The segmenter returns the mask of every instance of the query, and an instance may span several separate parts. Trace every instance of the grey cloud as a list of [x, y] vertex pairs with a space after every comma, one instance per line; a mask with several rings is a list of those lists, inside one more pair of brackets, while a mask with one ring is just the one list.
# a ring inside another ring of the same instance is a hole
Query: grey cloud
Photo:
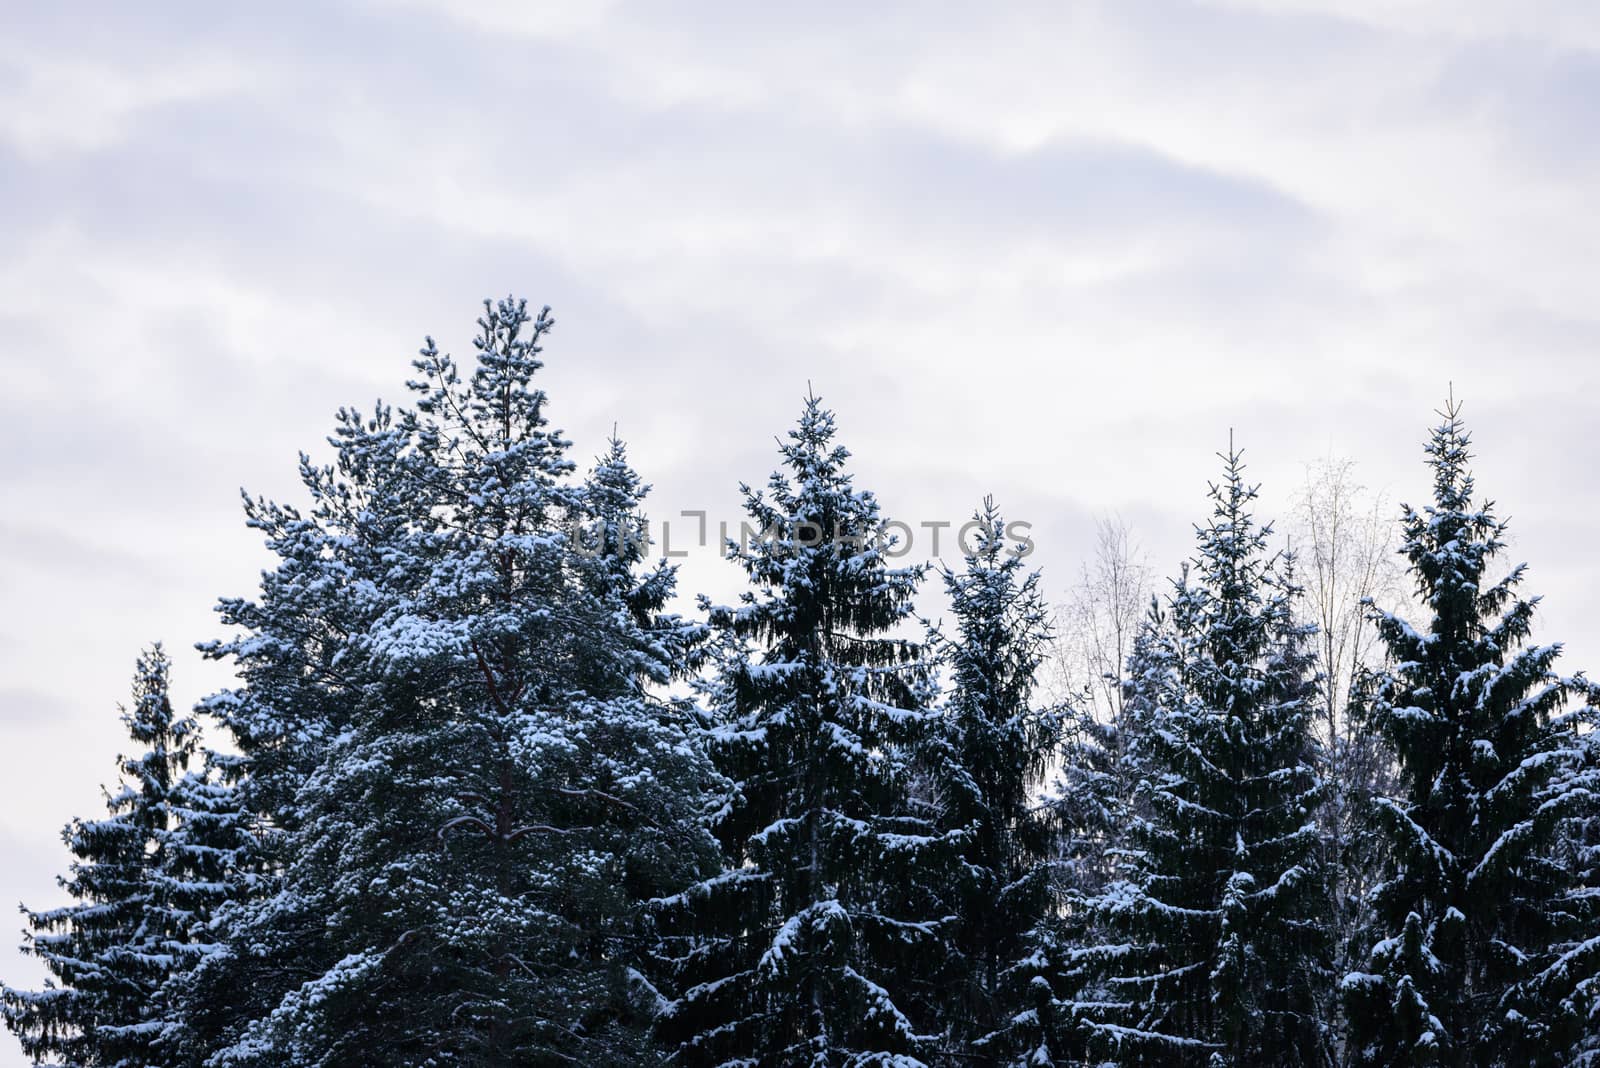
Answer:
[[1538, 181], [1541, 169], [1591, 174], [1600, 157], [1600, 119], [1592, 102], [1600, 96], [1600, 54], [1531, 41], [1503, 39], [1478, 43], [1460, 50], [1440, 72], [1432, 89], [1433, 102], [1441, 115], [1464, 110], [1492, 123], [1503, 139], [1506, 153], [1530, 156], [1527, 172], [1531, 183]]
[[10, 727], [26, 724], [35, 725], [65, 721], [71, 714], [64, 702], [57, 696], [41, 691], [0, 687], [0, 723]]

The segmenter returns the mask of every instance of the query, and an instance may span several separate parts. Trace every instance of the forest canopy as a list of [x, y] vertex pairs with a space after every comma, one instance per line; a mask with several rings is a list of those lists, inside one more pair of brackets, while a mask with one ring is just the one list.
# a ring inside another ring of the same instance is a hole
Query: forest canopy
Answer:
[[[1471, 433], [1453, 396], [1423, 435], [1430, 498], [1390, 514], [1368, 508], [1345, 465], [1317, 471], [1292, 518], [1304, 535], [1290, 553], [1257, 509], [1242, 450], [1230, 444], [1196, 494], [1193, 550], [1161, 584], [1124, 525], [1107, 522], [1066, 606], [1051, 607], [1013, 524], [993, 498], [975, 501], [954, 565], [915, 563], [875, 492], [858, 484], [833, 410], [808, 393], [766, 479], [741, 486], [745, 526], [722, 550], [745, 584], [735, 599], [678, 612], [676, 568], [651, 554], [644, 479], [615, 436], [588, 462], [552, 424], [539, 375], [555, 318], [510, 297], [485, 303], [470, 357], [459, 362], [428, 339], [413, 362], [404, 403], [337, 412], [326, 457], [300, 456], [301, 500], [244, 499], [245, 519], [274, 557], [254, 594], [220, 599], [224, 635], [199, 646], [237, 678], [187, 714], [172, 707], [169, 657], [158, 643], [139, 654], [106, 809], [66, 825], [65, 906], [25, 912], [23, 946], [52, 976], [42, 990], [3, 987], [4, 1021], [36, 1063], [85, 1066], [608, 1065], [1556, 1066], [1600, 1064], [1600, 752], [1597, 690], [1534, 635], [1539, 603], [1507, 552], [1507, 524], [1473, 481]], [[949, 622], [924, 622], [916, 598], [942, 596]]]

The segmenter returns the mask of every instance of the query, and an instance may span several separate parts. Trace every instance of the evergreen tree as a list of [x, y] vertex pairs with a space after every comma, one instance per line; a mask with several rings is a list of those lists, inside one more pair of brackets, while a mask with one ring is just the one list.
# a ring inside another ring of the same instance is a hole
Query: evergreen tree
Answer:
[[25, 912], [29, 923], [22, 951], [41, 960], [55, 979], [42, 992], [3, 988], [5, 1023], [18, 1037], [26, 1054], [41, 1063], [138, 1068], [166, 1063], [160, 1050], [163, 982], [190, 958], [191, 909], [199, 903], [175, 889], [190, 872], [190, 857], [177, 832], [173, 807], [194, 785], [184, 772], [197, 749], [198, 733], [194, 719], [175, 717], [168, 696], [169, 661], [158, 643], [137, 660], [132, 704], [120, 717], [140, 755], [119, 759], [120, 788], [107, 796], [106, 818], [72, 821], [62, 835], [74, 858], [69, 875], [59, 881], [74, 901], [58, 909]]
[[1376, 614], [1391, 666], [1374, 682], [1366, 720], [1392, 747], [1399, 765], [1399, 791], [1377, 799], [1373, 810], [1388, 847], [1383, 878], [1372, 894], [1378, 937], [1365, 970], [1344, 977], [1352, 1062], [1359, 1065], [1560, 1065], [1585, 1026], [1581, 1003], [1561, 1004], [1574, 960], [1563, 956], [1593, 922], [1592, 897], [1575, 893], [1578, 875], [1560, 830], [1589, 807], [1596, 782], [1578, 729], [1584, 713], [1565, 708], [1587, 685], [1554, 674], [1560, 646], [1528, 644], [1538, 598], [1519, 597], [1523, 565], [1494, 580], [1489, 570], [1504, 548], [1505, 523], [1474, 497], [1468, 435], [1453, 399], [1427, 444], [1434, 502], [1421, 511], [1403, 509], [1404, 550], [1428, 624], [1421, 631], [1394, 614]]
[[155, 1043], [162, 1064], [183, 1065], [190, 1063], [198, 1031], [208, 1027], [207, 1010], [214, 1009], [193, 996], [193, 983], [203, 961], [222, 947], [219, 941], [229, 908], [256, 895], [262, 878], [253, 816], [243, 807], [240, 791], [226, 780], [235, 758], [202, 749], [203, 766], [186, 771], [172, 786], [167, 803], [169, 825], [161, 843], [161, 864], [154, 870], [153, 898], [159, 906], [168, 932], [169, 972], [156, 998], [160, 1017]]
[[781, 451], [786, 469], [774, 474], [764, 492], [742, 487], [749, 515], [762, 536], [727, 546], [754, 585], [737, 606], [709, 610], [718, 663], [706, 691], [715, 718], [714, 755], [733, 788], [716, 826], [727, 860], [722, 874], [661, 905], [674, 931], [684, 990], [663, 1022], [663, 1037], [677, 1046], [678, 1063], [697, 1065], [916, 1065], [929, 1037], [914, 1008], [931, 1002], [940, 922], [937, 881], [924, 878], [943, 844], [936, 828], [907, 809], [910, 749], [929, 728], [926, 662], [919, 646], [893, 633], [910, 619], [920, 568], [893, 568], [877, 500], [853, 485], [831, 413], [813, 396]]
[[1088, 699], [1064, 707], [1057, 773], [1043, 799], [1051, 814], [1055, 837], [1051, 875], [1052, 908], [1028, 936], [1029, 952], [1011, 973], [1020, 1011], [1011, 1019], [1004, 1042], [995, 1046], [1010, 1053], [1007, 1063], [1027, 1066], [1100, 1063], [1093, 1055], [1094, 1037], [1104, 1027], [1118, 1027], [1127, 1007], [1105, 975], [1122, 935], [1120, 918], [1104, 909], [1107, 893], [1143, 856], [1130, 831], [1148, 820], [1150, 806], [1141, 794], [1148, 724], [1173, 663], [1166, 655], [1167, 622], [1158, 602], [1153, 599], [1146, 619], [1134, 634], [1127, 662], [1117, 669], [1125, 692], [1115, 720], [1097, 718]]
[[1056, 751], [1061, 722], [1058, 710], [1034, 707], [1036, 673], [1047, 654], [1051, 637], [1048, 609], [1038, 591], [1039, 578], [1006, 541], [1004, 522], [990, 499], [974, 517], [975, 544], [964, 547], [964, 571], [943, 573], [956, 627], [954, 638], [934, 633], [932, 643], [948, 673], [951, 685], [935, 750], [934, 769], [945, 825], [955, 838], [958, 866], [952, 904], [957, 920], [948, 934], [945, 974], [951, 991], [943, 1004], [947, 1040], [959, 1063], [994, 1063], [1034, 1042], [1032, 1031], [1018, 1016], [1029, 1006], [1034, 940], [1053, 912], [1051, 868], [1055, 844], [1054, 820], [1039, 796]]
[[209, 1002], [248, 984], [240, 1009], [198, 1040], [211, 1065], [390, 1063], [643, 1063], [658, 997], [640, 964], [651, 954], [643, 901], [672, 893], [714, 869], [717, 847], [703, 827], [702, 799], [715, 780], [681, 706], [654, 696], [682, 662], [687, 629], [660, 611], [673, 586], [669, 568], [639, 573], [645, 546], [616, 532], [643, 529], [636, 509], [645, 491], [617, 442], [589, 481], [575, 480], [565, 438], [547, 428], [545, 393], [531, 385], [551, 319], [511, 300], [487, 305], [470, 378], [429, 341], [417, 363], [416, 408], [366, 419], [341, 412], [335, 467], [301, 466], [317, 508], [308, 519], [280, 506], [255, 506], [282, 558], [259, 603], [227, 602], [229, 618], [264, 628], [219, 648], [247, 667], [243, 691], [221, 699], [246, 762], [247, 793], [277, 815], [279, 870], [269, 892], [226, 912], [226, 944], [203, 964], [195, 996]]
[[1314, 811], [1321, 792], [1310, 720], [1314, 691], [1306, 629], [1292, 620], [1293, 579], [1286, 560], [1267, 554], [1270, 527], [1257, 526], [1248, 510], [1257, 490], [1245, 484], [1239, 452], [1229, 449], [1223, 482], [1212, 485], [1213, 519], [1198, 529], [1198, 556], [1175, 584], [1167, 615], [1141, 637], [1131, 669], [1142, 780], [1136, 821], [1129, 830], [1129, 875], [1108, 887], [1097, 906], [1108, 941], [1079, 952], [1078, 961], [1104, 963], [1103, 990], [1121, 1009], [1107, 1016], [1100, 1007], [1080, 1013], [1092, 1047], [1126, 1064], [1321, 1065], [1328, 1061], [1328, 1041], [1319, 1019], [1319, 995], [1330, 980]]
[[311, 502], [310, 511], [244, 495], [246, 525], [261, 531], [278, 564], [262, 574], [258, 598], [224, 598], [217, 611], [236, 636], [200, 645], [208, 657], [229, 661], [241, 684], [213, 695], [200, 705], [231, 737], [237, 753], [217, 761], [223, 780], [255, 829], [254, 848], [237, 877], [243, 893], [222, 907], [215, 923], [216, 950], [183, 977], [178, 991], [184, 1063], [201, 1063], [234, 1045], [252, 1022], [271, 1017], [288, 993], [315, 978], [327, 943], [317, 901], [285, 885], [296, 860], [295, 837], [306, 825], [310, 778], [340, 743], [348, 743], [365, 699], [367, 676], [352, 651], [354, 640], [375, 627], [389, 603], [386, 586], [416, 581], [417, 562], [396, 551], [396, 543], [426, 522], [431, 499], [414, 491], [406, 458], [417, 434], [409, 418], [380, 403], [369, 418], [349, 408], [339, 409], [334, 434], [335, 463], [320, 467], [302, 452], [298, 471]]
[[330, 440], [336, 462], [320, 467], [305, 452], [299, 455], [299, 476], [310, 500], [309, 511], [242, 493], [246, 525], [261, 532], [277, 566], [262, 573], [257, 598], [221, 598], [216, 611], [235, 636], [198, 645], [207, 658], [228, 661], [240, 684], [211, 695], [199, 707], [232, 739], [234, 752], [212, 755], [217, 792], [196, 807], [227, 806], [251, 829], [250, 848], [237, 856], [229, 883], [234, 891], [220, 907], [209, 934], [217, 949], [179, 977], [173, 991], [179, 1011], [169, 1030], [169, 1040], [179, 1043], [185, 1063], [199, 1063], [236, 1040], [249, 1023], [272, 1013], [286, 992], [311, 978], [322, 935], [320, 918], [284, 886], [292, 835], [304, 825], [303, 790], [336, 741], [347, 737], [363, 700], [364, 678], [350, 651], [353, 639], [374, 627], [387, 605], [381, 591], [410, 561], [393, 553], [394, 541], [424, 520], [431, 498], [413, 492], [405, 460], [416, 429], [381, 403], [368, 418], [353, 408], [340, 408]]
[[[1597, 911], [1600, 907], [1600, 809], [1588, 804], [1563, 823], [1562, 864], [1575, 874], [1562, 907], [1583, 919], [1556, 948], [1556, 956], [1532, 984], [1542, 1002], [1551, 1008], [1552, 1046], [1565, 1049], [1572, 1068], [1593, 1068], [1600, 1063], [1600, 937]], [[1592, 683], [1584, 713], [1586, 727], [1580, 736], [1587, 754], [1570, 774], [1578, 786], [1593, 789], [1600, 761], [1600, 706]]]

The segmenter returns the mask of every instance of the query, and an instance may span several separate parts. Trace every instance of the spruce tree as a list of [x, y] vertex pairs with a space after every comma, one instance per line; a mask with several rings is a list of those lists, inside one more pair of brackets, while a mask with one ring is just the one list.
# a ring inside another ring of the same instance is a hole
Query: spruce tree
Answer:
[[205, 748], [201, 767], [188, 769], [172, 786], [167, 805], [169, 823], [161, 848], [162, 862], [154, 872], [153, 894], [168, 931], [169, 972], [157, 996], [160, 1018], [155, 1043], [162, 1064], [185, 1065], [192, 1063], [197, 1033], [208, 1028], [218, 1007], [194, 996], [195, 976], [210, 955], [219, 951], [229, 909], [257, 895], [263, 877], [254, 816], [245, 809], [240, 791], [227, 779], [236, 757]]
[[[1600, 806], [1588, 805], [1563, 822], [1562, 862], [1575, 874], [1562, 906], [1582, 919], [1557, 947], [1554, 959], [1531, 984], [1542, 1003], [1550, 1008], [1551, 1046], [1565, 1051], [1572, 1068], [1593, 1068], [1600, 1063], [1600, 914], [1600, 810]], [[1589, 702], [1583, 712], [1587, 727], [1580, 734], [1587, 755], [1568, 773], [1574, 784], [1594, 790], [1600, 773], [1600, 693], [1589, 683]]]
[[1129, 875], [1108, 887], [1097, 903], [1107, 941], [1079, 953], [1079, 962], [1104, 962], [1101, 991], [1120, 1011], [1096, 1003], [1079, 1012], [1092, 1048], [1124, 1064], [1321, 1065], [1328, 1061], [1328, 1038], [1319, 1020], [1319, 998], [1330, 980], [1314, 811], [1321, 791], [1310, 720], [1314, 690], [1306, 628], [1293, 622], [1293, 578], [1285, 559], [1268, 554], [1270, 527], [1257, 525], [1249, 511], [1257, 489], [1244, 483], [1240, 453], [1228, 450], [1222, 482], [1212, 485], [1213, 518], [1198, 528], [1198, 555], [1175, 583], [1166, 614], [1141, 639], [1131, 668], [1142, 780], [1128, 839]]
[[921, 647], [896, 633], [908, 624], [921, 569], [892, 567], [878, 501], [853, 485], [831, 413], [813, 396], [781, 448], [784, 464], [761, 492], [742, 487], [756, 536], [730, 542], [728, 550], [755, 587], [735, 606], [709, 609], [716, 673], [705, 689], [714, 726], [714, 756], [733, 788], [715, 826], [726, 856], [725, 871], [661, 905], [679, 961], [682, 991], [663, 1021], [662, 1037], [677, 1046], [677, 1062], [688, 1065], [916, 1065], [930, 1037], [915, 1006], [931, 1004], [940, 925], [937, 882], [924, 877], [942, 845], [938, 829], [906, 807], [912, 748], [929, 727], [927, 668]]
[[1577, 893], [1580, 877], [1561, 832], [1592, 805], [1595, 773], [1578, 726], [1588, 712], [1567, 703], [1588, 691], [1581, 679], [1562, 679], [1553, 670], [1561, 646], [1529, 644], [1538, 599], [1517, 594], [1526, 569], [1518, 564], [1496, 579], [1491, 569], [1503, 554], [1506, 527], [1489, 502], [1476, 501], [1468, 433], [1452, 398], [1426, 447], [1434, 500], [1422, 510], [1403, 508], [1403, 549], [1427, 623], [1419, 629], [1393, 613], [1375, 614], [1390, 666], [1373, 683], [1365, 721], [1391, 745], [1399, 766], [1398, 792], [1377, 798], [1373, 812], [1387, 847], [1382, 879], [1373, 892], [1376, 940], [1365, 968], [1343, 979], [1350, 1030], [1349, 1055], [1356, 1065], [1562, 1065], [1586, 1026], [1581, 1000], [1563, 1004], [1575, 960], [1563, 956], [1593, 926], [1592, 895]]
[[1018, 1010], [993, 1051], [1007, 1053], [1003, 1063], [1021, 1066], [1098, 1063], [1093, 1053], [1101, 1027], [1119, 1027], [1127, 1009], [1105, 973], [1119, 951], [1123, 918], [1104, 908], [1107, 891], [1126, 876], [1142, 855], [1131, 830], [1148, 820], [1149, 805], [1141, 796], [1143, 742], [1156, 695], [1171, 671], [1163, 640], [1169, 631], [1158, 601], [1153, 600], [1146, 618], [1134, 634], [1127, 663], [1118, 668], [1124, 704], [1113, 722], [1097, 717], [1085, 694], [1061, 709], [1062, 742], [1056, 754], [1057, 770], [1042, 799], [1050, 814], [1054, 837], [1050, 868], [1051, 909], [1028, 935], [1028, 952], [1010, 974]]
[[242, 1008], [198, 1040], [211, 1065], [394, 1063], [643, 1063], [658, 997], [645, 969], [652, 943], [641, 902], [673, 892], [714, 869], [716, 853], [700, 808], [715, 775], [691, 736], [685, 709], [656, 695], [682, 662], [686, 628], [660, 612], [673, 587], [671, 569], [639, 570], [645, 546], [616, 532], [641, 529], [642, 486], [617, 442], [589, 481], [574, 477], [567, 439], [547, 428], [546, 395], [532, 384], [551, 318], [510, 299], [485, 306], [470, 376], [429, 342], [420, 355], [415, 408], [363, 417], [341, 412], [333, 467], [302, 466], [316, 508], [308, 518], [278, 506], [257, 506], [282, 557], [258, 604], [228, 602], [228, 617], [265, 628], [221, 647], [246, 665], [244, 692], [222, 699], [244, 757], [251, 798], [277, 816], [279, 871], [267, 893], [227, 912], [225, 945], [202, 965], [196, 996], [209, 1002], [245, 985]]
[[120, 786], [106, 797], [107, 817], [72, 821], [62, 835], [74, 858], [69, 875], [59, 880], [73, 902], [57, 909], [24, 912], [29, 922], [22, 951], [41, 960], [54, 978], [42, 991], [3, 990], [5, 1020], [28, 1056], [41, 1063], [138, 1068], [169, 1063], [161, 1047], [164, 982], [189, 961], [194, 912], [203, 903], [176, 888], [194, 870], [174, 818], [174, 807], [194, 785], [185, 770], [197, 751], [198, 729], [194, 719], [175, 717], [168, 696], [169, 661], [158, 643], [137, 660], [132, 703], [120, 716], [130, 739], [143, 752], [119, 759]]
[[1051, 637], [1048, 609], [1039, 593], [1039, 579], [1006, 538], [1004, 521], [989, 498], [967, 528], [974, 536], [964, 547], [964, 569], [942, 575], [956, 625], [953, 637], [934, 632], [932, 643], [948, 676], [950, 686], [934, 748], [933, 773], [946, 830], [954, 837], [957, 862], [951, 904], [957, 919], [949, 931], [943, 971], [950, 989], [942, 1004], [946, 1042], [957, 1063], [998, 1063], [1035, 1041], [1028, 1021], [1017, 1019], [1029, 1006], [1034, 942], [1054, 910], [1051, 880], [1056, 821], [1039, 796], [1059, 741], [1061, 719], [1058, 710], [1035, 705], [1035, 676], [1048, 653]]

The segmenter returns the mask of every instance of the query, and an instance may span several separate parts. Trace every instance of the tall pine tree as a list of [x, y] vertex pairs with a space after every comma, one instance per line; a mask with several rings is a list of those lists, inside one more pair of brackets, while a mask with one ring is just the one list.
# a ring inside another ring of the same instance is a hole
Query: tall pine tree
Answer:
[[1311, 724], [1313, 684], [1306, 630], [1292, 619], [1293, 580], [1286, 561], [1267, 552], [1270, 528], [1256, 524], [1249, 510], [1257, 490], [1244, 482], [1240, 453], [1229, 449], [1221, 482], [1212, 486], [1213, 518], [1198, 529], [1198, 554], [1175, 585], [1168, 611], [1141, 640], [1131, 675], [1142, 727], [1136, 741], [1142, 773], [1137, 818], [1129, 830], [1130, 875], [1109, 887], [1097, 905], [1108, 939], [1080, 956], [1105, 962], [1104, 996], [1122, 1007], [1108, 1016], [1099, 1008], [1082, 1016], [1093, 1048], [1122, 1063], [1158, 1065], [1324, 1065], [1330, 1053], [1318, 1000], [1330, 981], [1314, 812], [1320, 794]]
[[1434, 499], [1424, 510], [1403, 509], [1404, 551], [1427, 622], [1420, 630], [1395, 614], [1376, 614], [1390, 665], [1372, 684], [1366, 722], [1390, 743], [1399, 764], [1399, 791], [1377, 799], [1373, 812], [1387, 844], [1383, 877], [1372, 894], [1378, 937], [1365, 969], [1344, 977], [1351, 1061], [1358, 1065], [1561, 1065], [1584, 1026], [1581, 1004], [1563, 1004], [1561, 954], [1593, 924], [1592, 896], [1572, 893], [1580, 876], [1560, 832], [1592, 804], [1595, 782], [1578, 726], [1586, 713], [1566, 705], [1588, 689], [1581, 680], [1563, 679], [1553, 671], [1561, 646], [1529, 644], [1537, 599], [1518, 596], [1524, 565], [1495, 578], [1490, 570], [1504, 550], [1505, 523], [1495, 516], [1492, 504], [1475, 500], [1468, 435], [1453, 398], [1426, 446]]
[[1061, 717], [1056, 709], [1037, 706], [1034, 697], [1037, 673], [1050, 650], [1050, 614], [1039, 592], [1039, 573], [1031, 572], [1007, 535], [1004, 521], [990, 498], [968, 526], [973, 541], [963, 545], [964, 568], [943, 573], [956, 631], [948, 638], [935, 631], [932, 644], [948, 674], [950, 687], [936, 740], [933, 772], [945, 825], [954, 838], [958, 865], [952, 881], [952, 907], [958, 919], [949, 932], [943, 969], [950, 990], [942, 1005], [952, 1063], [998, 1063], [1035, 1042], [1031, 1021], [1017, 1018], [1029, 1008], [1035, 940], [1055, 909], [1051, 882], [1056, 820], [1040, 796], [1060, 739]]
[[645, 491], [616, 443], [588, 481], [574, 479], [566, 439], [547, 428], [545, 394], [532, 384], [550, 317], [509, 299], [486, 307], [469, 376], [429, 342], [418, 361], [415, 408], [365, 419], [342, 412], [333, 468], [302, 467], [316, 506], [309, 518], [279, 506], [256, 505], [283, 560], [256, 604], [228, 602], [228, 618], [260, 628], [223, 647], [246, 666], [244, 690], [221, 700], [246, 762], [246, 782], [278, 826], [276, 883], [269, 892], [226, 913], [226, 945], [205, 962], [195, 996], [207, 1003], [243, 987], [240, 1009], [197, 1038], [209, 1064], [500, 1063], [643, 1063], [658, 997], [644, 968], [651, 945], [643, 901], [671, 893], [715, 869], [716, 851], [700, 810], [715, 774], [692, 738], [684, 708], [656, 695], [682, 662], [686, 628], [660, 612], [673, 587], [671, 570], [639, 571], [645, 546], [617, 532], [642, 528], [637, 509]]
[[370, 417], [341, 408], [331, 438], [336, 460], [323, 467], [302, 452], [298, 471], [310, 501], [310, 510], [244, 495], [246, 524], [262, 533], [277, 566], [263, 572], [257, 598], [222, 598], [216, 610], [235, 636], [200, 644], [207, 657], [229, 661], [240, 684], [212, 695], [200, 705], [228, 734], [236, 751], [220, 761], [223, 778], [255, 829], [254, 850], [241, 874], [242, 893], [223, 908], [217, 919], [217, 951], [202, 960], [181, 981], [181, 1035], [186, 1063], [201, 1063], [233, 1046], [252, 1022], [272, 1016], [288, 992], [317, 976], [325, 938], [317, 901], [286, 884], [292, 868], [304, 863], [294, 846], [316, 794], [308, 785], [318, 766], [349, 738], [365, 701], [366, 676], [352, 654], [352, 642], [375, 626], [388, 605], [383, 588], [415, 573], [416, 563], [396, 553], [394, 543], [427, 518], [430, 499], [413, 491], [405, 457], [416, 432], [388, 406], [378, 405]]
[[927, 664], [919, 646], [895, 633], [909, 622], [920, 569], [891, 567], [878, 501], [853, 485], [831, 412], [812, 396], [782, 449], [784, 466], [761, 492], [743, 488], [750, 518], [761, 535], [727, 547], [755, 587], [735, 606], [710, 610], [718, 659], [708, 691], [716, 758], [733, 789], [716, 827], [728, 864], [723, 873], [662, 905], [673, 930], [685, 988], [663, 1023], [663, 1037], [678, 1046], [677, 1060], [688, 1065], [917, 1065], [930, 1036], [915, 1007], [929, 1004], [939, 933], [936, 889], [922, 875], [943, 844], [936, 828], [906, 807], [911, 748], [929, 728]]
[[69, 875], [59, 881], [74, 901], [57, 909], [26, 912], [29, 928], [22, 951], [42, 961], [54, 978], [43, 991], [3, 990], [5, 1023], [19, 1037], [25, 1054], [42, 1063], [139, 1068], [170, 1063], [161, 1046], [165, 982], [191, 959], [195, 922], [211, 896], [209, 887], [196, 885], [195, 858], [174, 814], [199, 787], [187, 768], [197, 751], [198, 729], [194, 719], [175, 717], [168, 695], [169, 661], [158, 643], [138, 659], [133, 686], [133, 703], [121, 713], [129, 738], [143, 752], [119, 760], [120, 788], [107, 795], [107, 817], [72, 821], [62, 835], [75, 858]]

